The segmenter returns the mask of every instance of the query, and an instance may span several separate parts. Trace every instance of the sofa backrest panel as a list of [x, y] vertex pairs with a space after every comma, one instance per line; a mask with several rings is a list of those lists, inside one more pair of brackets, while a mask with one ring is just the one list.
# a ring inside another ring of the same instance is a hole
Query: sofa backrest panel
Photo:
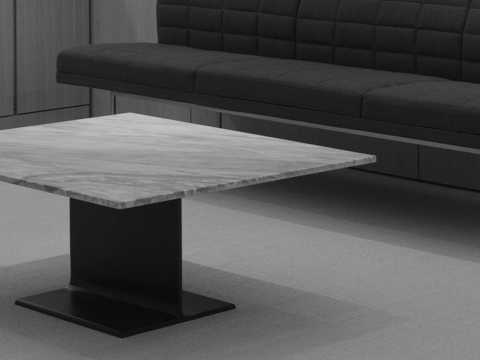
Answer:
[[480, 0], [158, 0], [157, 11], [159, 43], [182, 45], [211, 50], [322, 62], [343, 65], [442, 77], [454, 80], [461, 80], [480, 83]]
[[164, 43], [183, 45], [204, 49], [292, 59], [296, 59], [296, 16], [300, 0], [179, 0], [159, 0], [157, 8], [159, 42]]
[[480, 0], [472, 0], [465, 28], [463, 43], [463, 77], [464, 81], [480, 83]]

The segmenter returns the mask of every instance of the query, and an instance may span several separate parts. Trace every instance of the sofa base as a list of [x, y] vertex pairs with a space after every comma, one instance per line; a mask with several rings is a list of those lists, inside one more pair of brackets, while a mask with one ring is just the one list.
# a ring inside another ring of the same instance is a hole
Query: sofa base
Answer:
[[259, 121], [255, 119], [229, 114], [222, 114], [222, 127], [228, 129], [296, 141], [357, 152], [377, 155], [377, 163], [356, 167], [361, 169], [414, 179], [418, 179], [418, 145], [398, 142], [346, 133], [337, 132], [321, 129], [301, 126], [271, 121]]
[[424, 146], [419, 146], [419, 180], [429, 182], [472, 190], [480, 191], [480, 155]]

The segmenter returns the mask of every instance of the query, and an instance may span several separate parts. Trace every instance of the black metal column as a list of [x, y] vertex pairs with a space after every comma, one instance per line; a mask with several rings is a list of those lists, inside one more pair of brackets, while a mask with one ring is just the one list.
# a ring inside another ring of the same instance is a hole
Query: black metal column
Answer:
[[233, 304], [182, 291], [181, 208], [181, 200], [179, 199], [120, 210], [72, 199], [70, 199], [71, 282], [66, 288], [24, 298], [17, 300], [16, 304], [119, 337], [124, 337], [236, 308]]

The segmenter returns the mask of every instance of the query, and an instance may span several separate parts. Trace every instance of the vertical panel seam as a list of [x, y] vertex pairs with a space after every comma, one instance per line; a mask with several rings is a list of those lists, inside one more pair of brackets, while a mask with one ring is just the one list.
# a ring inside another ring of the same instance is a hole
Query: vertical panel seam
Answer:
[[263, 0], [258, 0], [257, 5], [257, 55], [260, 56], [260, 38], [259, 34], [260, 22], [260, 16], [259, 18], [260, 13], [261, 1]]
[[[379, 16], [380, 11], [379, 11], [382, 1], [383, 0], [379, 0], [378, 3], [377, 12], [375, 20], [375, 23], [373, 24], [374, 28], [373, 39], [373, 50], [372, 48], [373, 56], [373, 69], [377, 69], [376, 44], [377, 27]], [[363, 104], [362, 102], [362, 106], [363, 108]]]
[[188, 0], [187, 10], [188, 26], [188, 30], [187, 35], [188, 39], [187, 42], [189, 47], [191, 47], [191, 23], [190, 16], [191, 4], [191, 0]]
[[464, 22], [462, 31], [461, 50], [461, 80], [464, 81], [465, 81], [464, 76], [464, 68], [465, 64], [464, 57], [464, 42], [465, 36], [464, 38], [466, 28], [466, 24], [468, 20], [470, 13], [473, 0], [470, 0], [469, 3], [467, 10], [467, 14], [466, 14]]
[[340, 5], [342, 1], [343, 0], [338, 0], [337, 5], [336, 12], [335, 10], [334, 29], [333, 48], [333, 64], [337, 64], [336, 53], [336, 31], [338, 20], [338, 16]]
[[223, 0], [222, 8], [222, 12], [221, 29], [221, 48], [223, 52], [225, 52], [224, 39], [224, 22], [225, 4], [225, 0]]
[[[92, 18], [93, 14], [92, 7], [92, 0], [88, 0], [88, 23], [89, 39], [88, 41], [89, 45], [92, 44], [93, 40]], [[89, 117], [93, 117], [93, 92], [92, 88], [88, 88], [89, 106]], [[157, 24], [157, 43], [158, 41], [158, 22]], [[157, 8], [158, 6], [158, 1], [157, 3]]]
[[418, 74], [419, 74], [418, 67], [418, 37], [419, 23], [421, 15], [423, 11], [423, 8], [425, 3], [423, 0], [420, 5], [420, 11], [419, 11], [416, 23], [415, 30], [415, 47], [414, 51], [415, 61], [415, 73]]
[[18, 102], [17, 95], [17, 83], [18, 77], [17, 73], [18, 69], [17, 62], [17, 4], [15, 0], [12, 0], [12, 4], [13, 12], [12, 10], [13, 22], [13, 40], [12, 38], [13, 44], [13, 111], [13, 115], [17, 115], [17, 107], [18, 109], [17, 102]]
[[295, 16], [295, 23], [294, 46], [294, 50], [295, 54], [294, 55], [294, 59], [298, 59], [297, 46], [297, 42], [298, 24], [298, 16], [300, 5], [302, 1], [303, 0], [297, 0], [297, 8]]

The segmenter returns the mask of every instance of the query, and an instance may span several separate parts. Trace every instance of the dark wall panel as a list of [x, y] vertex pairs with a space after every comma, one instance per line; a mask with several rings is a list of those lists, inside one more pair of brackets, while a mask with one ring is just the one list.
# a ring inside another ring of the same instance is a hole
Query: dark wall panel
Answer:
[[45, 124], [58, 122], [78, 119], [89, 118], [89, 106], [77, 106], [79, 107], [74, 107], [62, 109], [17, 115], [0, 118], [0, 130]]
[[16, 0], [16, 38], [17, 80], [17, 113], [24, 113], [89, 104], [89, 92], [87, 88], [56, 84], [56, 58], [58, 53], [65, 48], [89, 44], [89, 0]]
[[0, 3], [0, 116], [6, 116], [14, 114], [14, 0], [2, 0]]

